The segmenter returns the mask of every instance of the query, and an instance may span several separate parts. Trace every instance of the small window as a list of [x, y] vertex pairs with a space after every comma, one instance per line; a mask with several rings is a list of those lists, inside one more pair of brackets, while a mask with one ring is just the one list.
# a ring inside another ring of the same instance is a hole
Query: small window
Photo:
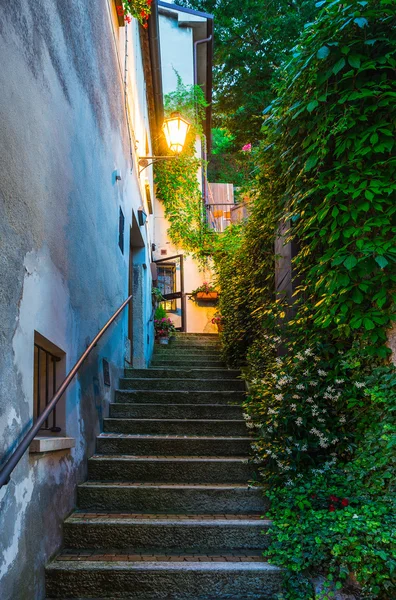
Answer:
[[[35, 421], [44, 410], [55, 394], [60, 384], [63, 380], [65, 372], [65, 353], [35, 331], [34, 350], [34, 371], [33, 416]], [[41, 429], [50, 432], [57, 433], [64, 430], [65, 421], [64, 408], [64, 398], [59, 401], [57, 406], [43, 425]]]
[[123, 255], [124, 253], [124, 236], [125, 218], [121, 208], [120, 206], [119, 213], [119, 239], [118, 244], [122, 253]]

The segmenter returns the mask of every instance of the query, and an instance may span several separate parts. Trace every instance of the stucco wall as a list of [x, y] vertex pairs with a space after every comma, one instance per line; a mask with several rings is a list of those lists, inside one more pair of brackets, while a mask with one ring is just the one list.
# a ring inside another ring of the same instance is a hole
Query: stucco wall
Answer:
[[[15, 0], [0, 5], [0, 291], [0, 461], [9, 454], [31, 422], [33, 406], [33, 341], [35, 329], [66, 352], [67, 370], [71, 367], [88, 343], [128, 294], [129, 231], [133, 213], [142, 203], [135, 165], [131, 161], [122, 90], [123, 36], [115, 27], [114, 36], [108, 0], [72, 0]], [[0, 491], [0, 587], [2, 600], [41, 600], [44, 596], [44, 565], [60, 546], [62, 520], [74, 507], [76, 482], [85, 478], [86, 457], [93, 453], [95, 439], [125, 359], [127, 316], [126, 311], [89, 358], [66, 397], [66, 434], [77, 439], [74, 450], [40, 455], [26, 455], [12, 475], [10, 483]], [[136, 350], [140, 363], [147, 363], [152, 347], [152, 326], [149, 322], [151, 300], [147, 228], [140, 228], [146, 248], [140, 251], [136, 271], [141, 274], [141, 336]], [[136, 128], [147, 131], [144, 87], [139, 84], [143, 91], [137, 100], [133, 115]], [[118, 222], [120, 205], [125, 215], [125, 252], [123, 256], [118, 246]], [[110, 361], [113, 388], [103, 386], [102, 357]], [[142, 67], [138, 54], [130, 78], [142, 82]], [[137, 29], [131, 28], [131, 52], [138, 47]], [[122, 182], [115, 182], [115, 169], [121, 170]]]

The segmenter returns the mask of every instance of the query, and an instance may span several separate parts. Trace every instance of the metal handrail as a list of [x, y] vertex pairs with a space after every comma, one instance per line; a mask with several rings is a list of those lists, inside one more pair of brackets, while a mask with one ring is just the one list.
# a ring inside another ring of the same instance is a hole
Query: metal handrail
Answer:
[[130, 295], [107, 322], [103, 328], [99, 332], [68, 374], [56, 393], [45, 409], [40, 415], [37, 420], [24, 437], [17, 447], [15, 451], [4, 465], [0, 471], [0, 488], [9, 482], [11, 473], [19, 462], [43, 424], [49, 416], [77, 373], [82, 364], [96, 345], [106, 331], [131, 300], [133, 295]]

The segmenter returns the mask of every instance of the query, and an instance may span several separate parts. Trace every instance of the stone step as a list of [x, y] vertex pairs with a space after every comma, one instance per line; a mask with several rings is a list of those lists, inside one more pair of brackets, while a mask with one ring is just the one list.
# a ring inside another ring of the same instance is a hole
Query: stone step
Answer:
[[245, 381], [237, 379], [187, 379], [141, 378], [133, 378], [121, 378], [119, 384], [121, 389], [128, 390], [145, 390], [196, 391], [204, 390], [207, 391], [245, 391]]
[[226, 362], [214, 359], [198, 358], [188, 360], [180, 359], [173, 359], [159, 358], [154, 356], [150, 364], [150, 368], [172, 367], [175, 368], [200, 368], [223, 369], [227, 368]]
[[203, 357], [207, 355], [214, 356], [221, 360], [222, 359], [222, 355], [219, 348], [215, 345], [205, 346], [179, 346], [170, 344], [172, 345], [158, 345], [155, 347], [153, 357], [158, 357], [163, 356], [171, 357], [186, 358], [190, 356], [199, 356]]
[[119, 403], [110, 404], [110, 418], [151, 418], [154, 414], [157, 419], [212, 419], [229, 420], [240, 419], [242, 416], [242, 408], [238, 406], [215, 404], [155, 404], [151, 403], [143, 404]]
[[199, 332], [195, 333], [191, 332], [183, 333], [185, 332], [173, 332], [172, 337], [176, 339], [182, 338], [180, 339], [195, 339], [199, 338], [212, 340], [219, 340], [219, 335], [216, 333], [209, 333]]
[[231, 379], [238, 378], [241, 374], [240, 370], [208, 368], [202, 368], [198, 367], [194, 368], [183, 368], [173, 367], [163, 368], [151, 367], [147, 369], [125, 369], [125, 378], [130, 379], [154, 378], [157, 379], [212, 379]]
[[168, 483], [245, 483], [251, 480], [259, 480], [259, 474], [256, 464], [248, 463], [247, 457], [222, 457], [158, 456], [112, 455], [94, 455], [88, 462], [88, 479], [95, 481], [130, 481]]
[[282, 572], [279, 568], [262, 561], [257, 556], [250, 560], [242, 557], [236, 562], [218, 554], [212, 557], [174, 556], [169, 562], [156, 560], [154, 555], [151, 560], [110, 560], [106, 556], [101, 560], [93, 560], [88, 557], [81, 560], [68, 560], [67, 556], [53, 562], [46, 568], [47, 598], [94, 598], [98, 600], [110, 599], [137, 600], [212, 600], [216, 599], [241, 600], [273, 600], [282, 589]]
[[152, 403], [156, 404], [160, 403], [167, 404], [209, 404], [234, 405], [241, 405], [245, 398], [245, 392], [241, 391], [201, 391], [193, 391], [151, 390], [116, 390], [115, 399], [116, 403]]
[[86, 549], [115, 548], [123, 553], [136, 554], [146, 551], [153, 554], [157, 552], [165, 553], [174, 553], [179, 551], [204, 553], [239, 550], [263, 549], [268, 546], [269, 536], [262, 534], [270, 527], [270, 521], [243, 514], [243, 518], [215, 518], [203, 515], [193, 519], [183, 515], [154, 515], [147, 518], [142, 515], [127, 515], [87, 513], [74, 513], [64, 522], [64, 546], [69, 549]]
[[112, 418], [105, 418], [103, 421], [103, 432], [110, 433], [143, 434], [176, 435], [211, 436], [245, 436], [249, 434], [244, 419], [234, 420], [183, 419], [140, 419], [122, 418], [118, 419]]
[[145, 456], [247, 456], [251, 453], [251, 443], [255, 441], [253, 437], [221, 437], [153, 435], [139, 435], [103, 433], [96, 438], [97, 454], [123, 454]]
[[78, 509], [93, 512], [101, 511], [112, 512], [117, 511], [122, 512], [179, 513], [204, 514], [247, 514], [260, 512], [264, 513], [268, 507], [261, 488], [255, 487], [250, 487], [245, 484], [179, 484], [103, 482], [87, 482], [78, 486]]

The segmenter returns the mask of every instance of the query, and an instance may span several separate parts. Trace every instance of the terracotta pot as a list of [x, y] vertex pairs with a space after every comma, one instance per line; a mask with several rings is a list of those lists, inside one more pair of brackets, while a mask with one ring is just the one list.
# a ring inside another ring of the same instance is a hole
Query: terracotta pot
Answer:
[[203, 292], [199, 292], [196, 294], [196, 298], [200, 300], [213, 300], [218, 298], [218, 292], [214, 291], [216, 292], [207, 292], [209, 293]]

